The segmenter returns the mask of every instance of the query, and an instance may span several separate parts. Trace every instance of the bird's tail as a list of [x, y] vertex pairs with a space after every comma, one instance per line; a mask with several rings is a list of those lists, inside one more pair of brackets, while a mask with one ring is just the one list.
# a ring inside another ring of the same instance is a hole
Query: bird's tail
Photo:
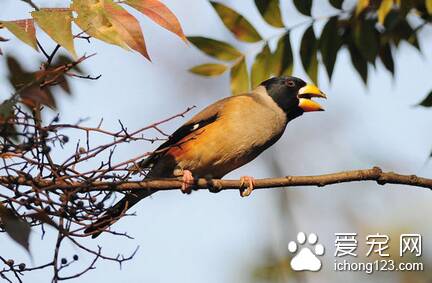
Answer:
[[131, 193], [127, 195], [118, 202], [112, 207], [107, 210], [96, 222], [91, 224], [91, 226], [85, 229], [84, 233], [88, 234], [92, 234], [92, 238], [96, 238], [108, 227], [113, 224], [126, 213], [126, 211], [140, 201], [140, 200], [149, 196], [156, 192], [155, 190], [147, 190], [141, 192], [135, 193]]

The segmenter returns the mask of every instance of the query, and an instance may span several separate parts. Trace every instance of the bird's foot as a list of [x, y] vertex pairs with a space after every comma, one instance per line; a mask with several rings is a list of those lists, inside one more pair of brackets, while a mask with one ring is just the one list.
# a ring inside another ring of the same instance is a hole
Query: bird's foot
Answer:
[[191, 171], [187, 170], [183, 170], [182, 180], [183, 182], [181, 189], [181, 191], [185, 194], [190, 194], [192, 190], [192, 185], [194, 181], [194, 178]]
[[[253, 177], [249, 176], [243, 176], [240, 178], [241, 184], [240, 190], [240, 194], [242, 197], [246, 197], [249, 196], [254, 188], [255, 183], [255, 179]], [[246, 183], [248, 187], [244, 188], [244, 187]]]

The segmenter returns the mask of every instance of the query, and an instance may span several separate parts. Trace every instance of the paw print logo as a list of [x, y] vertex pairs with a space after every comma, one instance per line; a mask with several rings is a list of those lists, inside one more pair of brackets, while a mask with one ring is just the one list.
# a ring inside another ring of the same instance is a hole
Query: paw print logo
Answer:
[[[314, 233], [310, 233], [306, 239], [306, 234], [303, 232], [299, 232], [297, 236], [297, 241], [290, 241], [288, 245], [288, 251], [296, 255], [292, 259], [290, 263], [291, 267], [294, 271], [319, 271], [322, 266], [322, 261], [316, 256], [320, 256], [324, 255], [324, 246], [318, 242], [318, 236]], [[306, 244], [306, 240], [311, 247], [303, 247]], [[311, 248], [314, 250], [312, 252]]]

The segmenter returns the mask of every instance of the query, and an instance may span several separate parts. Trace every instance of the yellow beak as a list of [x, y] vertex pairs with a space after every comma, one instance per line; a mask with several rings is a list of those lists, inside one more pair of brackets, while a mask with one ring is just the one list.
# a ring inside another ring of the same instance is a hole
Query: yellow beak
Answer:
[[324, 111], [320, 104], [312, 100], [311, 98], [317, 97], [318, 98], [322, 98], [326, 99], [327, 98], [325, 94], [319, 89], [315, 85], [307, 84], [307, 85], [301, 88], [298, 92], [299, 103], [298, 106], [303, 109], [304, 112], [320, 111]]

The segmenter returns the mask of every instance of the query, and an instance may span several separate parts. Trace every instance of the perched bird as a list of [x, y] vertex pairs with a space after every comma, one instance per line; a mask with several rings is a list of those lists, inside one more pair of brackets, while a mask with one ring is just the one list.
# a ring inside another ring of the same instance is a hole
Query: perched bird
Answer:
[[[294, 77], [274, 77], [263, 82], [251, 92], [222, 99], [212, 104], [196, 115], [177, 130], [149, 157], [139, 164], [144, 168], [150, 168], [146, 178], [162, 178], [182, 176], [183, 183], [182, 192], [190, 192], [190, 185], [193, 181], [193, 176], [202, 177], [221, 178], [232, 171], [251, 161], [266, 149], [275, 143], [282, 136], [288, 122], [300, 116], [305, 112], [322, 111], [321, 106], [311, 98], [326, 98], [325, 94], [313, 85], [307, 84], [301, 79]], [[128, 194], [87, 229], [84, 233], [92, 233], [93, 238], [97, 236], [126, 212], [130, 208], [144, 198], [156, 191], [148, 190]], [[248, 196], [253, 189], [254, 181], [252, 177], [246, 176], [241, 178], [243, 184], [247, 184], [247, 189], [241, 189], [241, 196]]]

